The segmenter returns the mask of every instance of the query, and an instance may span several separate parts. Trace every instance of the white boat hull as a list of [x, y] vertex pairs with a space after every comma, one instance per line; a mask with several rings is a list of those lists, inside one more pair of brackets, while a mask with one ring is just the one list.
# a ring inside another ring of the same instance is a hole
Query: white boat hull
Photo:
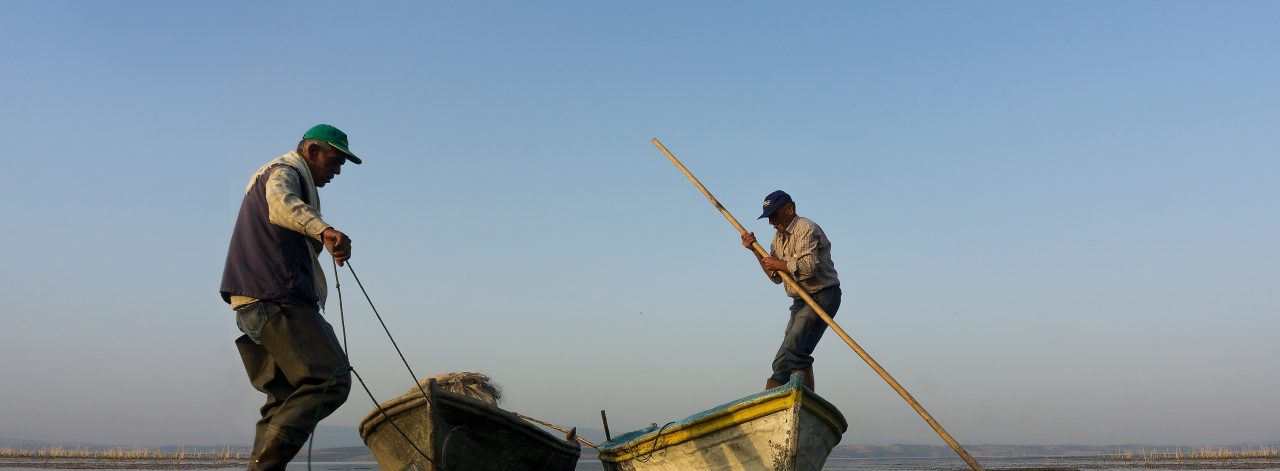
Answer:
[[837, 409], [792, 379], [788, 385], [710, 410], [664, 427], [633, 432], [606, 443], [601, 447], [600, 458], [607, 471], [701, 471], [739, 470], [748, 471], [820, 471], [833, 447], [839, 442], [847, 425]]

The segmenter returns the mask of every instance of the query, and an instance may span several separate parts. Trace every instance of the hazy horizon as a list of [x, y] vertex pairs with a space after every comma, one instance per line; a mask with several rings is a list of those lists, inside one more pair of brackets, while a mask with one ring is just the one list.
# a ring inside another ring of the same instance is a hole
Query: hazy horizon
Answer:
[[[1242, 446], [1280, 446], [1280, 439], [1226, 443], [1156, 443], [1134, 442], [1086, 445], [1071, 443], [1038, 444], [1018, 443], [963, 443], [967, 447], [1014, 447], [1037, 448], [1066, 447], [1131, 447], [1136, 446], [1169, 447]], [[0, 436], [0, 447], [10, 446], [7, 442], [34, 442], [33, 444], [62, 444], [110, 447], [119, 446], [170, 447], [174, 446], [197, 447], [220, 447], [225, 446], [248, 447], [253, 438], [251, 433], [240, 438], [241, 442], [221, 443], [107, 443], [80, 442], [72, 440], [60, 440], [55, 438], [39, 439], [5, 436]], [[321, 424], [313, 442], [308, 444], [315, 449], [342, 448], [357, 446], [365, 446], [358, 434], [358, 427], [350, 426], [338, 426]], [[949, 446], [939, 441], [931, 441], [927, 443], [868, 443], [843, 440], [837, 446], [906, 447], [935, 447], [941, 450], [951, 451]], [[605, 441], [603, 428], [577, 427], [579, 436], [598, 444]], [[631, 430], [610, 430], [615, 436]], [[543, 429], [554, 435], [559, 433], [553, 430]], [[584, 452], [592, 451], [584, 448]]]
[[[1275, 142], [1280, 123], [1280, 3], [1259, 1], [688, 3], [235, 2], [217, 5], [153, 1], [6, 1], [0, 21], [0, 130], [4, 137], [0, 208], [9, 249], [0, 279], [0, 436], [58, 437], [81, 442], [227, 443], [250, 434], [262, 397], [250, 387], [232, 342], [240, 333], [217, 291], [231, 229], [248, 176], [261, 164], [292, 149], [305, 129], [324, 121], [345, 130], [364, 165], [348, 165], [320, 194], [326, 220], [353, 238], [353, 266], [417, 374], [483, 371], [505, 390], [505, 408], [567, 426], [597, 427], [604, 408], [615, 431], [674, 420], [760, 390], [780, 339], [790, 301], [739, 244], [738, 235], [651, 143], [656, 136], [762, 241], [774, 233], [757, 215], [764, 194], [784, 188], [830, 238], [845, 298], [836, 320], [961, 443], [1093, 444], [1138, 443], [1242, 443], [1280, 439], [1280, 284], [1280, 160]], [[914, 411], [830, 331], [815, 352], [818, 392], [842, 410], [851, 425], [845, 443], [942, 443]], [[413, 383], [345, 268], [341, 277], [351, 360], [380, 401], [399, 395]], [[354, 427], [373, 406], [358, 387], [325, 425]], [[340, 328], [336, 292], [326, 317]]]

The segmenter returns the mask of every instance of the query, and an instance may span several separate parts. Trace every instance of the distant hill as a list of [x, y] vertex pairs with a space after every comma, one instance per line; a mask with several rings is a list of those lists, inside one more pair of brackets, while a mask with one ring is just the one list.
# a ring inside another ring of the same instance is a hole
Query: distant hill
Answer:
[[[32, 440], [12, 438], [0, 437], [0, 448], [36, 448], [44, 446], [52, 446], [57, 444], [39, 440]], [[74, 446], [74, 444], [63, 445], [66, 446]]]
[[[357, 427], [326, 426], [320, 425], [313, 438], [312, 447], [316, 450], [327, 449], [340, 450], [350, 448], [358, 448], [367, 451], [359, 437]], [[0, 437], [0, 448], [27, 449], [37, 449], [47, 447], [84, 448], [95, 450], [104, 450], [122, 447], [129, 448], [135, 446], [135, 444], [110, 444], [79, 442], [66, 442], [5, 437]], [[251, 446], [252, 436], [245, 438], [244, 443], [212, 444], [195, 444], [189, 443], [171, 444], [136, 444], [140, 448], [145, 448], [163, 451], [171, 451], [180, 448], [195, 451], [217, 451], [227, 448], [248, 450]]]
[[[359, 437], [358, 428], [351, 426], [334, 426], [322, 425], [317, 428], [311, 445], [312, 460], [319, 462], [346, 461], [374, 461], [371, 453]], [[107, 450], [123, 446], [132, 447], [133, 445], [74, 442], [62, 442], [16, 438], [0, 437], [0, 448], [27, 449], [36, 449], [49, 447], [82, 448], [93, 450]], [[189, 451], [220, 451], [228, 447], [237, 450], [248, 451], [252, 437], [247, 437], [243, 443], [219, 444], [138, 444], [139, 447], [162, 451], [174, 451], [180, 447]], [[605, 441], [603, 429], [579, 429], [579, 435], [595, 444]], [[547, 429], [550, 434], [563, 437], [563, 433]], [[304, 448], [299, 459], [305, 460], [308, 449]], [[592, 450], [584, 445], [585, 450]]]
[[[317, 429], [314, 438], [313, 446], [318, 449], [325, 448], [363, 447], [364, 445], [358, 434], [358, 428], [348, 426], [334, 426], [320, 425]], [[105, 449], [123, 446], [132, 447], [133, 443], [123, 444], [119, 443], [111, 444], [57, 441], [53, 440], [38, 440], [10, 437], [0, 437], [0, 448], [34, 448], [54, 446], [60, 446], [68, 448], [81, 447], [92, 449]], [[220, 450], [226, 447], [237, 448], [249, 448], [253, 439], [250, 429], [250, 435], [245, 436], [237, 443], [201, 443], [137, 444], [139, 447], [164, 450], [181, 446], [190, 449], [216, 449]]]
[[[346, 447], [317, 449], [313, 449], [311, 459], [317, 462], [373, 462], [374, 458], [368, 448], [362, 445], [357, 447]], [[307, 450], [304, 448], [294, 460], [296, 462], [305, 462], [307, 458]]]
[[316, 448], [334, 448], [359, 447], [363, 448], [364, 444], [359, 435], [358, 428], [353, 426], [331, 426], [323, 425], [318, 426], [313, 438], [314, 440], [313, 446]]

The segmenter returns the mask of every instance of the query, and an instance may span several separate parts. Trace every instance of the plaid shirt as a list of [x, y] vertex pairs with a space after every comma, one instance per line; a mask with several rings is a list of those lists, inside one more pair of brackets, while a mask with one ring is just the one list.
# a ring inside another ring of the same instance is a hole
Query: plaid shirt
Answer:
[[[837, 273], [831, 258], [831, 243], [818, 225], [807, 218], [796, 216], [787, 228], [776, 233], [770, 246], [770, 256], [786, 261], [788, 269], [801, 287], [810, 293], [815, 293], [823, 289], [839, 285]], [[795, 298], [800, 297], [789, 284], [785, 286], [788, 296]], [[769, 278], [776, 284], [783, 283], [782, 277], [775, 272]]]

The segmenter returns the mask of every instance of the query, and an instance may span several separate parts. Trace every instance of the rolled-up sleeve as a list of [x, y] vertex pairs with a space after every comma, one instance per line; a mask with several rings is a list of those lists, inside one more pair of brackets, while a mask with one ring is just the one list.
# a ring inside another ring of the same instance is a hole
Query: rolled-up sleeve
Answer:
[[320, 241], [322, 232], [331, 226], [324, 221], [320, 212], [312, 206], [304, 202], [299, 196], [301, 189], [300, 178], [296, 170], [286, 166], [279, 166], [271, 171], [265, 189], [270, 223], [305, 235]]
[[[765, 272], [768, 278], [775, 284], [783, 284], [783, 279], [779, 273], [775, 271], [766, 271]], [[776, 258], [779, 258], [778, 253], [778, 241], [776, 236], [770, 246], [769, 256]]]
[[783, 279], [778, 272], [774, 271], [775, 272], [769, 272], [767, 276], [768, 276], [771, 281], [775, 284], [783, 284]]

